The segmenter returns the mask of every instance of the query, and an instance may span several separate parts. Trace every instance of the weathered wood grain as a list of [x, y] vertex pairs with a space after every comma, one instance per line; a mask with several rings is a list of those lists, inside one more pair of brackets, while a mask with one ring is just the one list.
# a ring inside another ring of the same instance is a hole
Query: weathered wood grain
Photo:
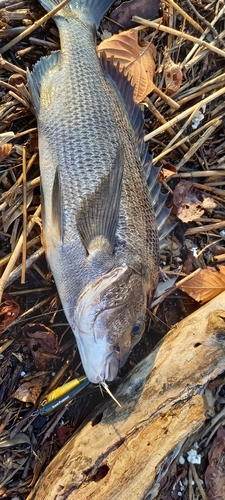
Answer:
[[171, 460], [178, 452], [183, 441], [202, 426], [205, 419], [203, 403], [201, 395], [207, 383], [225, 370], [225, 291], [176, 325], [150, 355], [135, 367], [118, 388], [115, 395], [122, 405], [121, 409], [112, 401], [106, 403], [90, 421], [73, 436], [46, 469], [27, 500], [104, 500], [125, 500], [129, 499], [142, 500], [152, 491], [152, 499], [157, 489], [157, 482], [165, 473]]

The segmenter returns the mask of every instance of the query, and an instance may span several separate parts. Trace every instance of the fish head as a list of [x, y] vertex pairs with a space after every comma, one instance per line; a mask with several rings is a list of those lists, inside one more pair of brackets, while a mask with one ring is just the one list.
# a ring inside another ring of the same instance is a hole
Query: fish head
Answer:
[[147, 289], [146, 282], [142, 275], [129, 266], [125, 265], [116, 268], [98, 279], [85, 288], [77, 301], [74, 317], [73, 328], [85, 373], [90, 381], [97, 384], [106, 381], [112, 381], [117, 375], [119, 368], [123, 366], [135, 344], [140, 340], [145, 328], [145, 318], [147, 299]]

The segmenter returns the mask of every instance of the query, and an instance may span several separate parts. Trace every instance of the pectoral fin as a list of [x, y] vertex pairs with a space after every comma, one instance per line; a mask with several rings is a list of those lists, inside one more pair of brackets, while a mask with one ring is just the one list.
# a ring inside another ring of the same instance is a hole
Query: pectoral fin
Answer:
[[113, 248], [119, 216], [119, 212], [121, 195], [121, 189], [123, 169], [123, 159], [122, 154], [118, 152], [115, 163], [107, 174], [103, 177], [95, 190], [90, 195], [86, 197], [84, 201], [78, 210], [76, 220], [77, 228], [83, 244], [87, 251], [91, 242], [97, 237], [101, 236], [107, 239]]

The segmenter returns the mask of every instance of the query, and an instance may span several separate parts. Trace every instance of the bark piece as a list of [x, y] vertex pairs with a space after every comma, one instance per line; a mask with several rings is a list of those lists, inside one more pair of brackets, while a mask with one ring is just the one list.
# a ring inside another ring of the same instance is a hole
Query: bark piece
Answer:
[[48, 500], [126, 500], [131, 497], [140, 500], [145, 499], [151, 489], [151, 500], [156, 495], [158, 482], [166, 472], [172, 459], [176, 456], [185, 438], [198, 430], [203, 423], [205, 418], [201, 394], [206, 384], [225, 370], [225, 291], [176, 325], [150, 355], [135, 367], [131, 373], [125, 378], [115, 393], [116, 397], [122, 405], [120, 409], [112, 400], [105, 403], [92, 419], [78, 431], [62, 449], [46, 469], [27, 500], [45, 500], [47, 494]]

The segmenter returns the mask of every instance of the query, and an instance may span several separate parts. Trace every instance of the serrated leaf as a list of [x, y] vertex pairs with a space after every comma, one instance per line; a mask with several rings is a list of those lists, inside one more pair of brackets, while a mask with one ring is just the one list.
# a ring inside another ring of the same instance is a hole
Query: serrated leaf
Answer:
[[99, 56], [104, 52], [108, 59], [112, 59], [115, 65], [119, 64], [121, 71], [124, 69], [126, 74], [131, 78], [131, 82], [134, 87], [134, 100], [139, 103], [153, 90], [154, 86], [153, 80], [155, 71], [155, 63], [156, 51], [155, 46], [151, 43], [146, 41], [138, 43], [138, 32], [132, 29], [113, 36], [101, 42], [97, 48], [97, 52]]
[[182, 284], [178, 284], [179, 289], [186, 293], [194, 299], [199, 302], [203, 304], [216, 296], [220, 293], [225, 290], [225, 266], [217, 266], [217, 270], [209, 267], [202, 269], [196, 274], [195, 271], [194, 276], [190, 275], [190, 278]]

